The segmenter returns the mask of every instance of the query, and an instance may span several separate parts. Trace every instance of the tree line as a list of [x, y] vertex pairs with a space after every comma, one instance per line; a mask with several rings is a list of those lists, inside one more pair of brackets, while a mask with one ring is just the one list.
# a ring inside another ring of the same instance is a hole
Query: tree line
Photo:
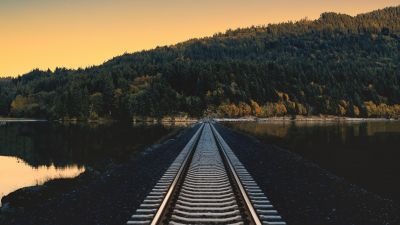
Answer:
[[99, 118], [130, 119], [135, 116], [161, 117], [165, 116], [186, 115], [197, 117], [208, 115], [236, 117], [251, 115], [266, 117], [288, 115], [317, 115], [321, 114], [360, 117], [379, 117], [398, 118], [400, 114], [400, 69], [400, 7], [391, 7], [352, 17], [347, 15], [334, 13], [323, 13], [319, 19], [313, 21], [305, 19], [299, 21], [230, 30], [205, 38], [191, 40], [171, 46], [158, 47], [152, 50], [118, 56], [101, 65], [84, 69], [72, 70], [61, 68], [45, 71], [36, 70], [16, 78], [0, 78], [0, 115], [6, 116], [60, 118], [94, 119]]

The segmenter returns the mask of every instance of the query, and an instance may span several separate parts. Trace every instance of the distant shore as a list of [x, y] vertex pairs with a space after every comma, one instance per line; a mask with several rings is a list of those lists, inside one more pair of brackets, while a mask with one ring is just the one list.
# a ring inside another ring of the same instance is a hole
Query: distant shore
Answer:
[[260, 122], [281, 121], [285, 122], [286, 121], [297, 121], [318, 122], [354, 122], [375, 121], [399, 121], [395, 119], [379, 118], [355, 118], [349, 117], [327, 116], [298, 116], [294, 117], [288, 116], [284, 116], [286, 117], [274, 117], [262, 118], [254, 117], [232, 118], [215, 118], [214, 120], [218, 122], [248, 122], [255, 121]]
[[[323, 115], [319, 116], [293, 116], [271, 117], [264, 118], [249, 116], [250, 117], [230, 118], [210, 118], [215, 121], [220, 122], [250, 122], [254, 121], [259, 122], [278, 122], [280, 121], [285, 122], [294, 121], [317, 122], [353, 122], [376, 121], [399, 121], [399, 119], [377, 118], [365, 118], [343, 117], [328, 115]], [[166, 116], [161, 118], [147, 117], [136, 117], [132, 118], [131, 122], [136, 123], [194, 123], [199, 121], [202, 119], [191, 117], [178, 117]], [[45, 122], [49, 121], [60, 122], [72, 122], [105, 123], [112, 122], [116, 121], [110, 119], [100, 118], [96, 120], [79, 120], [75, 118], [65, 119], [51, 120], [31, 118], [20, 118], [4, 117], [0, 117], [0, 123], [13, 122]]]
[[44, 119], [40, 119], [28, 118], [17, 118], [3, 117], [5, 118], [1, 117], [0, 118], [0, 123], [3, 122], [45, 122], [48, 120]]

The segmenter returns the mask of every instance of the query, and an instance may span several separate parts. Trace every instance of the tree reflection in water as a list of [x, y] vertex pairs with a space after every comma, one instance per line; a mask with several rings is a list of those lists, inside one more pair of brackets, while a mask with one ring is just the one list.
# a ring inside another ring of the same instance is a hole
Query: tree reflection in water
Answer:
[[315, 163], [352, 183], [356, 184], [382, 196], [400, 202], [400, 181], [398, 178], [400, 171], [400, 153], [399, 149], [400, 143], [400, 122], [396, 121], [341, 122], [335, 122], [285, 121], [275, 121], [273, 122], [245, 122], [225, 123], [229, 126], [256, 136], [261, 139], [264, 143], [278, 146], [293, 151], [307, 159], [314, 161]]

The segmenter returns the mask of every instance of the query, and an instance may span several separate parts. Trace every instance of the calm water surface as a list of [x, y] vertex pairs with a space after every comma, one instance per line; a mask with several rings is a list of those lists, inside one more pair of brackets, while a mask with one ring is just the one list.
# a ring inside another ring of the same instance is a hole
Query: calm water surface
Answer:
[[42, 122], [8, 122], [0, 121], [0, 198], [5, 195], [18, 189], [24, 187], [41, 184], [51, 179], [58, 178], [74, 177], [85, 171], [85, 168], [90, 167], [101, 170], [109, 161], [120, 162], [125, 161], [128, 157], [132, 157], [133, 152], [142, 150], [180, 126], [186, 126], [189, 124], [118, 124], [114, 123], [108, 124], [66, 124]]
[[305, 158], [313, 161], [322, 167], [345, 179], [349, 182], [354, 183], [370, 191], [378, 194], [385, 198], [392, 199], [400, 204], [400, 122], [396, 121], [371, 121], [367, 122], [265, 122], [261, 123], [253, 122], [245, 122], [227, 123], [227, 125], [246, 132], [256, 136], [264, 142], [269, 144], [273, 144], [300, 154]]

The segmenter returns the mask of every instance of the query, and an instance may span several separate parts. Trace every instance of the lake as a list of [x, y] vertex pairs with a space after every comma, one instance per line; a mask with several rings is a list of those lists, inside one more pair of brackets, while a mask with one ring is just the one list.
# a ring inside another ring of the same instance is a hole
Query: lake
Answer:
[[400, 130], [400, 122], [396, 121], [341, 122], [328, 122], [274, 121], [272, 122], [225, 122], [226, 125], [258, 137], [262, 142], [274, 145], [292, 151], [313, 162], [351, 183], [357, 184], [367, 190], [400, 203]]
[[76, 177], [90, 167], [101, 171], [109, 162], [122, 163], [129, 157], [135, 157], [133, 153], [142, 151], [148, 146], [161, 139], [173, 131], [189, 124], [169, 124], [117, 123], [98, 124], [78, 123], [63, 123], [7, 121], [0, 121], [0, 198], [20, 188], [35, 185], [39, 185], [49, 180], [57, 178], [69, 178]]

